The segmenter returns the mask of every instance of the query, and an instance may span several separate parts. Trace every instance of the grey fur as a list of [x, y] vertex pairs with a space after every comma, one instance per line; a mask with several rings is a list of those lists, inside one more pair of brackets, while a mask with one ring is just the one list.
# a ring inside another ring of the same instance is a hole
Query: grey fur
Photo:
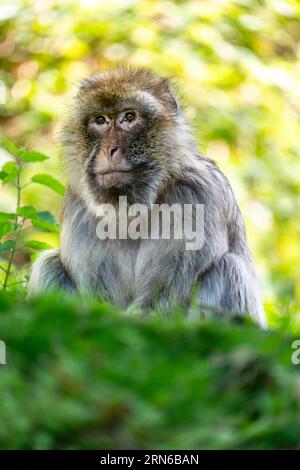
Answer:
[[[148, 185], [145, 178], [145, 192], [140, 186], [138, 194], [141, 202], [174, 204], [202, 203], [205, 209], [205, 242], [203, 248], [197, 251], [186, 251], [184, 243], [180, 240], [99, 240], [96, 236], [98, 198], [96, 202], [86, 184], [83, 166], [76, 151], [79, 140], [76, 130], [76, 122], [69, 135], [65, 128], [64, 143], [66, 159], [74, 176], [74, 165], [78, 167], [78, 181], [73, 175], [65, 200], [62, 220], [61, 249], [43, 254], [33, 266], [29, 289], [31, 293], [50, 288], [74, 289], [107, 299], [125, 308], [135, 304], [145, 310], [160, 308], [164, 311], [170, 311], [174, 301], [189, 304], [194, 286], [200, 288], [199, 309], [210, 315], [233, 312], [241, 316], [248, 312], [263, 328], [266, 323], [254, 267], [247, 243], [243, 219], [228, 181], [213, 161], [203, 157], [197, 152], [193, 138], [179, 109], [172, 127], [155, 131], [157, 135], [151, 142], [151, 152], [160, 152], [159, 162], [164, 161], [163, 168], [158, 175], [156, 166]], [[84, 82], [84, 90], [92, 83], [95, 87], [95, 80]]]
[[44, 251], [39, 257], [37, 262], [34, 263], [32, 267], [29, 288], [30, 295], [36, 294], [44, 290], [62, 289], [75, 292], [76, 288], [69, 275], [68, 275], [60, 257], [60, 251], [56, 249]]

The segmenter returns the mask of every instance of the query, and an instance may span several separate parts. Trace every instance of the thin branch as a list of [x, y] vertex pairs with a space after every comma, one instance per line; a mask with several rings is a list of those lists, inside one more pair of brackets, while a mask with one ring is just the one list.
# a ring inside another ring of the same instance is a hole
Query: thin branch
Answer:
[[19, 281], [9, 284], [8, 283], [8, 287], [10, 287], [20, 284], [24, 284], [28, 282], [24, 280], [25, 281]]
[[17, 213], [19, 208], [20, 208], [21, 196], [21, 177], [22, 163], [18, 158], [17, 160], [19, 168], [19, 169], [17, 181], [17, 192], [16, 213], [14, 225], [15, 233], [15, 244], [11, 251], [10, 255], [7, 269], [3, 285], [3, 290], [6, 290], [8, 286], [8, 282], [13, 262], [16, 250], [16, 246], [18, 241], [19, 236], [23, 226], [23, 222], [19, 227], [18, 220], [19, 222], [19, 217]]
[[[23, 228], [22, 227], [22, 232], [24, 232], [30, 230], [34, 228], [31, 224], [30, 226]], [[25, 222], [25, 219], [24, 220]]]
[[27, 184], [22, 185], [21, 189], [23, 190], [25, 188], [34, 183], [30, 182], [32, 181], [25, 183]]

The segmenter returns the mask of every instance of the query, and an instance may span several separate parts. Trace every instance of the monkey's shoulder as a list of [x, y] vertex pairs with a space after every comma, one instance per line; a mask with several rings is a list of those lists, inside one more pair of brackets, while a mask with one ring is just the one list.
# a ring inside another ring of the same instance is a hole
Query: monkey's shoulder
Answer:
[[210, 204], [218, 204], [221, 206], [235, 201], [231, 186], [227, 178], [214, 161], [206, 157], [200, 155], [196, 155], [193, 161], [193, 165], [189, 164], [183, 167], [179, 176], [175, 181], [172, 195], [178, 199], [185, 202], [196, 202]]

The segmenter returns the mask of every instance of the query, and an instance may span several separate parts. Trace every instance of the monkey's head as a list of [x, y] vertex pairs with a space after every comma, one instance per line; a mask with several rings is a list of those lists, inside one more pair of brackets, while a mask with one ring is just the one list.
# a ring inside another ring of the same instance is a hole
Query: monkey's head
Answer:
[[148, 204], [155, 202], [158, 194], [179, 169], [178, 148], [181, 144], [180, 137], [186, 132], [184, 122], [175, 97], [170, 88], [169, 81], [143, 69], [133, 69], [121, 68], [108, 72], [96, 74], [82, 82], [70, 114], [63, 125], [62, 142], [67, 163], [71, 187], [84, 199], [93, 206], [105, 202], [115, 202], [120, 195], [127, 195], [129, 204], [137, 202]]

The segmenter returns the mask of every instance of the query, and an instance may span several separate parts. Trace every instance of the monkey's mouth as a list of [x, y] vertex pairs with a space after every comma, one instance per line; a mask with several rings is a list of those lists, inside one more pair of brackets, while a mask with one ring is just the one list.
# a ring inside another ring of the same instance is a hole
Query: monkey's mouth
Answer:
[[126, 178], [126, 176], [128, 176], [132, 175], [133, 171], [131, 170], [106, 170], [108, 171], [99, 172], [96, 174], [97, 178], [106, 178], [104, 179], [111, 178], [118, 178], [116, 179], [122, 178]]
[[103, 183], [103, 182], [107, 183], [111, 182], [111, 183], [125, 180], [132, 176], [133, 176], [133, 170], [108, 170], [101, 172], [97, 172], [95, 176], [98, 182]]

